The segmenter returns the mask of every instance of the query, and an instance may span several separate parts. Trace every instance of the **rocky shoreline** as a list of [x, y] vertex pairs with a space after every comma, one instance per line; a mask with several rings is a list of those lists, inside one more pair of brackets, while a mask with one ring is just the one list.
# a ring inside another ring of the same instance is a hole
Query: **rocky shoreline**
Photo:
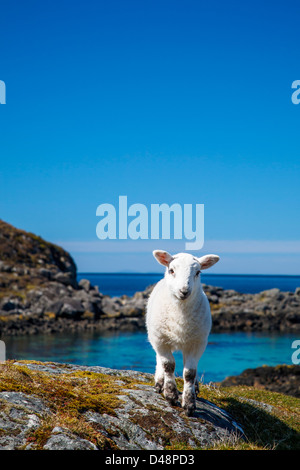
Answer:
[[[145, 329], [145, 312], [147, 300], [153, 286], [148, 287], [144, 292], [138, 292], [132, 297], [109, 297], [100, 293], [97, 286], [92, 286], [88, 280], [82, 279], [75, 287], [54, 281], [50, 282], [45, 286], [30, 290], [25, 299], [17, 295], [0, 298], [0, 336], [63, 332], [64, 330], [73, 331], [87, 330], [106, 331], [140, 331]], [[256, 294], [241, 294], [230, 290], [204, 285], [203, 287], [210, 302], [213, 322], [212, 332], [241, 331], [286, 332], [298, 333], [300, 329], [300, 288], [293, 293], [289, 292], [282, 292], [277, 289], [273, 289]]]
[[[133, 296], [110, 297], [102, 294], [97, 286], [91, 285], [90, 281], [83, 279], [77, 282], [76, 266], [70, 254], [61, 248], [48, 242], [33, 234], [15, 228], [0, 220], [0, 336], [46, 333], [92, 329], [102, 331], [112, 330], [133, 331], [145, 329], [145, 311], [147, 300], [154, 286], [150, 286], [142, 292], [138, 292]], [[273, 289], [254, 294], [244, 294], [214, 286], [202, 285], [208, 297], [211, 307], [213, 322], [212, 332], [229, 331], [272, 331], [296, 333], [300, 331], [300, 286], [293, 292], [282, 292], [277, 289]]]
[[300, 398], [300, 365], [278, 365], [274, 367], [265, 365], [260, 367], [247, 369], [237, 376], [230, 376], [223, 380], [219, 385], [223, 387], [241, 386], [253, 387], [259, 390], [268, 390], [279, 393]]

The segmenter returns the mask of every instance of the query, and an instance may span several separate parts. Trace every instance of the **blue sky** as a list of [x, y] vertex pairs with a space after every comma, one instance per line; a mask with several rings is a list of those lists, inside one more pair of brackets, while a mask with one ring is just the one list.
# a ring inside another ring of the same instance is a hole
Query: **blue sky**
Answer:
[[6, 85], [6, 104], [0, 106], [0, 218], [18, 227], [35, 233], [70, 250], [80, 271], [160, 271], [150, 252], [154, 248], [182, 251], [185, 245], [176, 241], [101, 241], [96, 238], [96, 208], [103, 203], [118, 204], [119, 195], [127, 195], [129, 204], [205, 204], [205, 242], [201, 253], [220, 253], [222, 259], [210, 272], [219, 273], [300, 274], [299, 202], [300, 198], [300, 106], [292, 103], [292, 82], [300, 79], [299, 19], [300, 5], [298, 1], [213, 1], [209, 2], [197, 1], [67, 1], [2, 2], [0, 36], [1, 51], [0, 78]]

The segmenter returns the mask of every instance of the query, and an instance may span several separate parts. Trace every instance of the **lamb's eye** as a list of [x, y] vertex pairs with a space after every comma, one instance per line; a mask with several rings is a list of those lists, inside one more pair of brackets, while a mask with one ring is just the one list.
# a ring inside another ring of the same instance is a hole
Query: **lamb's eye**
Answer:
[[196, 273], [196, 277], [199, 276], [199, 275], [201, 271], [199, 269]]
[[174, 271], [175, 270], [171, 269], [169, 271], [170, 274], [174, 275]]

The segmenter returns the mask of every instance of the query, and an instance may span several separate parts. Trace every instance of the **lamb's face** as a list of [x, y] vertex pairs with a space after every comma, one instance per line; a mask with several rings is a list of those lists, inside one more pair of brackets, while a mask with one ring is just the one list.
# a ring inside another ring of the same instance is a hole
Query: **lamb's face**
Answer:
[[194, 290], [199, 288], [200, 284], [200, 265], [197, 261], [192, 255], [188, 254], [181, 254], [174, 256], [166, 270], [165, 277], [166, 282], [170, 290], [175, 297], [180, 300], [184, 300], [188, 298], [194, 291]]
[[213, 254], [205, 255], [199, 258], [186, 253], [182, 253], [172, 256], [168, 252], [160, 250], [156, 250], [152, 253], [159, 263], [166, 267], [165, 278], [167, 284], [170, 290], [175, 297], [180, 300], [186, 300], [194, 291], [200, 287], [200, 270], [207, 269], [219, 261], [219, 256]]

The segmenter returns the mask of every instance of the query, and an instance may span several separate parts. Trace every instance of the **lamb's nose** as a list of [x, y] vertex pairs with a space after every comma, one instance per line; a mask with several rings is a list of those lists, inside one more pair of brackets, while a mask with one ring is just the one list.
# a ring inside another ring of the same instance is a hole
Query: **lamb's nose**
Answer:
[[184, 298], [188, 296], [189, 290], [188, 288], [183, 288], [181, 289], [180, 290], [180, 295]]

